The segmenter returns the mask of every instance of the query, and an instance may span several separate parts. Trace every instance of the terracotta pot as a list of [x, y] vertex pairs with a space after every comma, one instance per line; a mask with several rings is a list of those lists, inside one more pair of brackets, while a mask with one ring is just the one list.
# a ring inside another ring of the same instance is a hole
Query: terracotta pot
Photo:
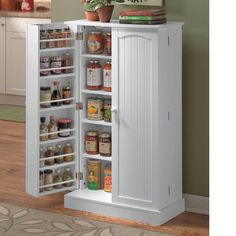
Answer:
[[16, 9], [16, 0], [1, 0], [1, 10], [6, 11], [15, 11]]
[[98, 21], [99, 19], [98, 13], [97, 12], [85, 11], [85, 15], [88, 21]]
[[98, 9], [97, 10], [99, 17], [100, 21], [103, 22], [110, 22], [112, 14], [114, 9], [114, 5], [110, 5], [108, 6], [104, 6]]

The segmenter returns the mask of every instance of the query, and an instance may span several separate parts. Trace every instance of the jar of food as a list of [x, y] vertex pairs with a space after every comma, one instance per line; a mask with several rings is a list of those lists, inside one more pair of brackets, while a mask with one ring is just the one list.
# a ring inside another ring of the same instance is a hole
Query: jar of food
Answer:
[[99, 139], [99, 152], [101, 156], [103, 156], [107, 157], [111, 156], [111, 133], [109, 132], [104, 132], [100, 134]]
[[112, 122], [112, 115], [111, 108], [112, 104], [111, 99], [107, 99], [105, 100], [104, 101], [104, 121], [107, 122]]
[[66, 156], [64, 156], [64, 162], [72, 162], [73, 160], [73, 154], [72, 156], [73, 150], [72, 145], [70, 143], [66, 143], [65, 147], [64, 148], [64, 154], [66, 154]]
[[85, 141], [85, 151], [86, 153], [91, 155], [95, 155], [99, 153], [98, 150], [99, 152], [98, 137], [98, 132], [96, 131], [88, 131], [86, 132]]
[[55, 32], [56, 39], [57, 39], [60, 41], [56, 41], [55, 44], [55, 46], [59, 48], [64, 47], [64, 40], [60, 40], [61, 39], [63, 39], [64, 35], [62, 31], [62, 29], [56, 29]]
[[59, 189], [63, 187], [63, 185], [61, 184], [57, 184], [63, 182], [63, 178], [61, 172], [60, 168], [59, 170], [58, 168], [55, 172], [53, 179], [53, 183], [58, 185], [54, 185], [55, 190], [56, 189]]
[[112, 50], [112, 37], [111, 33], [106, 33], [105, 40], [105, 54], [109, 55], [110, 56], [111, 56]]
[[[39, 185], [40, 187], [44, 185], [44, 174], [41, 170], [39, 173]], [[43, 192], [43, 188], [39, 188], [39, 192], [42, 193]]]
[[[62, 67], [71, 67], [73, 63], [72, 61], [72, 57], [70, 53], [68, 52], [67, 52], [63, 54], [62, 61]], [[72, 68], [65, 68], [67, 69], [63, 69], [62, 72], [65, 73], [72, 73]]]
[[[64, 172], [63, 175], [63, 182], [69, 181], [73, 179], [72, 176], [72, 175], [71, 171], [69, 167], [66, 167]], [[64, 183], [63, 186], [67, 187], [71, 187], [72, 186], [72, 182], [66, 182], [68, 183]]]
[[54, 48], [55, 46], [55, 41], [54, 41], [56, 37], [54, 30], [47, 30], [48, 39], [52, 40], [50, 41], [48, 41], [47, 46], [49, 48]]
[[50, 140], [55, 139], [59, 138], [58, 137], [58, 134], [56, 133], [58, 130], [57, 121], [55, 117], [56, 116], [50, 116], [50, 122], [48, 128], [49, 133], [52, 133], [48, 135], [48, 137]]
[[112, 192], [112, 171], [111, 164], [107, 164], [105, 165], [104, 174], [104, 191], [108, 192]]
[[[51, 96], [51, 106], [61, 106], [62, 102], [57, 100], [61, 100], [62, 99], [59, 87], [60, 85], [60, 81], [53, 81], [54, 88], [52, 93]], [[54, 101], [56, 100], [56, 102], [52, 102]]]
[[88, 98], [87, 107], [87, 118], [90, 120], [94, 120], [98, 121], [99, 120], [103, 120], [104, 107], [103, 100], [98, 98]]
[[64, 162], [64, 160], [62, 156], [60, 155], [63, 155], [62, 145], [61, 144], [57, 144], [54, 152], [54, 156], [57, 156], [55, 159], [56, 164], [60, 164]]
[[49, 69], [50, 65], [50, 57], [40, 57], [40, 71], [41, 69], [40, 74], [42, 76], [47, 76], [49, 75], [49, 71], [47, 70], [43, 70], [45, 69]]
[[112, 66], [111, 62], [106, 62], [106, 63], [103, 69], [103, 90], [107, 92], [111, 92], [112, 90]]
[[102, 67], [98, 61], [90, 61], [88, 65], [87, 66], [87, 89], [92, 90], [98, 90], [102, 88]]
[[61, 137], [69, 137], [70, 135], [70, 131], [72, 123], [72, 119], [68, 118], [60, 118], [58, 121], [58, 131], [62, 131], [64, 132], [57, 134]]
[[[40, 159], [46, 158], [45, 157], [45, 151], [43, 147], [40, 147]], [[45, 165], [45, 161], [44, 160], [40, 160], [40, 167], [44, 167]]]
[[[72, 95], [71, 86], [64, 86], [62, 90], [62, 95], [63, 99], [68, 99], [72, 97]], [[65, 105], [69, 105], [71, 104], [71, 100], [64, 100], [63, 103]]]
[[[48, 139], [48, 125], [45, 124], [46, 118], [47, 117], [40, 117], [41, 124], [40, 125], [40, 141], [47, 141]], [[46, 135], [43, 135], [44, 134]], [[44, 136], [41, 136], [42, 135]]]
[[93, 190], [97, 190], [101, 188], [101, 162], [96, 160], [88, 160], [88, 189]]
[[89, 34], [87, 43], [88, 53], [95, 54], [102, 54], [104, 50], [104, 38], [102, 32], [90, 32]]
[[[46, 40], [48, 39], [47, 35], [48, 35], [46, 31], [44, 30], [40, 30], [40, 39], [41, 41]], [[43, 41], [45, 42], [40, 42], [40, 49], [46, 49], [47, 47], [47, 42]]]
[[[64, 31], [64, 38], [71, 38], [72, 36], [71, 32], [69, 27], [67, 28], [65, 28]], [[70, 39], [66, 40], [65, 41], [65, 47], [72, 47], [72, 40]]]
[[[53, 171], [50, 169], [46, 169], [48, 170], [44, 170], [44, 185], [49, 185], [53, 184]], [[53, 186], [47, 186], [49, 187], [44, 187], [45, 192], [46, 191], [50, 191], [53, 190]]]
[[49, 108], [51, 105], [51, 88], [49, 87], [40, 87], [40, 102], [44, 104], [40, 104], [40, 107], [43, 108]]
[[53, 74], [61, 74], [62, 61], [62, 57], [60, 56], [55, 56], [51, 58], [51, 68], [55, 68], [50, 72]]
[[[54, 155], [53, 147], [52, 146], [48, 146], [47, 151], [45, 153], [45, 157], [48, 158], [55, 156]], [[53, 158], [45, 160], [45, 165], [54, 165], [55, 164], [55, 160], [56, 159]]]

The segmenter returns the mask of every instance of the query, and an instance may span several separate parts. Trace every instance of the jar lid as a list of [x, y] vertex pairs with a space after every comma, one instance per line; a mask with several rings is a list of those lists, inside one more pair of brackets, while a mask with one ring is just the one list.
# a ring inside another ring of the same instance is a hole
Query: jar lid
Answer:
[[54, 172], [50, 169], [46, 169], [45, 171], [44, 169], [44, 174], [52, 174]]
[[54, 56], [50, 59], [58, 61], [56, 60], [62, 60], [62, 57], [60, 56]]
[[99, 98], [88, 98], [88, 102], [103, 102], [103, 100]]
[[72, 119], [68, 118], [60, 118], [58, 121], [58, 123], [71, 123], [72, 121]]
[[89, 34], [98, 34], [99, 35], [103, 33], [99, 31], [94, 31]]
[[59, 169], [58, 168], [55, 172], [59, 174], [60, 172], [61, 174], [61, 170]]
[[107, 32], [109, 33], [106, 33], [106, 35], [111, 36], [111, 32]]
[[46, 117], [40, 117], [41, 124], [42, 122], [43, 124], [46, 120]]
[[65, 86], [64, 85], [63, 90], [71, 90], [71, 86]]
[[66, 143], [65, 146], [70, 147], [72, 145], [70, 143]]
[[88, 163], [101, 164], [101, 161], [93, 159], [89, 159], [91, 160], [88, 160]]
[[56, 146], [57, 148], [61, 148], [63, 146], [61, 144], [57, 144]]
[[70, 172], [70, 167], [66, 167], [65, 170], [65, 171]]
[[49, 62], [50, 58], [48, 57], [40, 57], [40, 62]]
[[51, 90], [51, 88], [49, 87], [40, 87], [40, 90], [44, 91]]
[[48, 149], [49, 150], [53, 150], [53, 147], [52, 146], [48, 146], [47, 150]]
[[111, 138], [111, 133], [109, 132], [104, 132], [102, 133], [101, 133], [99, 137], [102, 138]]
[[98, 132], [96, 131], [87, 131], [86, 134], [88, 136], [98, 136]]

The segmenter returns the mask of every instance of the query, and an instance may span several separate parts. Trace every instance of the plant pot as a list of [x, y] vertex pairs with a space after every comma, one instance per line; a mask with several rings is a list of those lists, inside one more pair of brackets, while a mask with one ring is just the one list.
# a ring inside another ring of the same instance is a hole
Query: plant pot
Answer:
[[99, 17], [97, 12], [87, 11], [85, 11], [85, 15], [88, 21], [99, 21]]
[[110, 5], [108, 6], [104, 6], [98, 9], [97, 10], [100, 21], [101, 22], [110, 22], [111, 17], [114, 9], [114, 5]]

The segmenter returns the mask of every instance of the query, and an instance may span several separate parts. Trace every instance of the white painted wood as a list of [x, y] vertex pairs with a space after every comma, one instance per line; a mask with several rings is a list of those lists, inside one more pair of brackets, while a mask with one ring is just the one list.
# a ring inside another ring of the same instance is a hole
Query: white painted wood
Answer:
[[188, 194], [184, 194], [185, 201], [186, 203], [186, 208], [185, 206], [186, 211], [194, 213], [202, 214], [207, 215], [209, 215], [209, 197], [200, 196], [196, 195]]
[[5, 47], [6, 49], [5, 42], [5, 27], [6, 29], [5, 17], [0, 17], [0, 94], [5, 94], [5, 66], [6, 62], [5, 57]]

